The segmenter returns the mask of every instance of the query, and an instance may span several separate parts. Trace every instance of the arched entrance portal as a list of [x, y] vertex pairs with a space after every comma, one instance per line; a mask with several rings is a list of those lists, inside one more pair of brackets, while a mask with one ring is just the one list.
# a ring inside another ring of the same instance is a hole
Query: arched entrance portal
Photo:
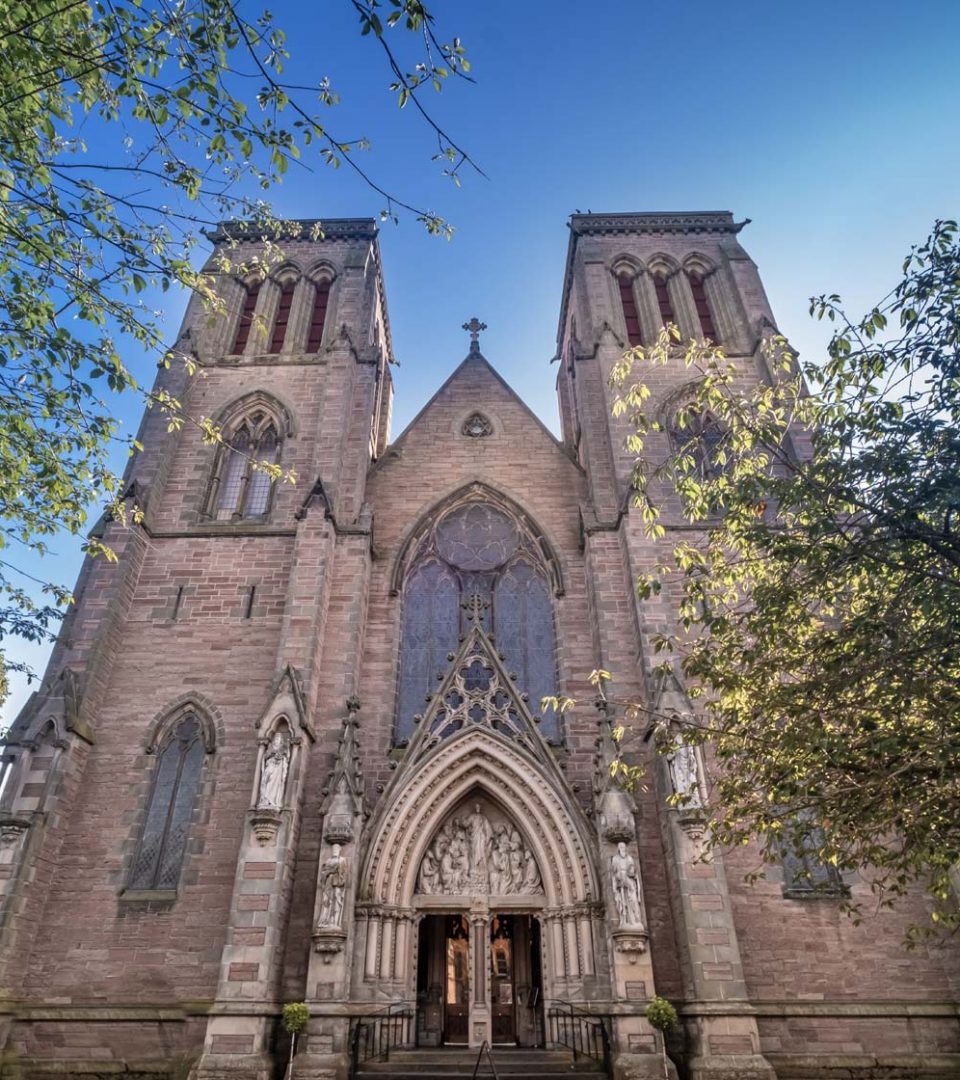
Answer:
[[430, 1043], [465, 1041], [472, 1045], [495, 1038], [535, 1046], [542, 1038], [541, 1016], [553, 998], [582, 998], [585, 983], [595, 979], [602, 940], [602, 906], [585, 821], [547, 746], [535, 731], [524, 740], [482, 724], [471, 724], [438, 740], [414, 744], [370, 825], [357, 898], [359, 970], [354, 986], [357, 998], [403, 1000], [417, 1007], [421, 1038]]
[[480, 789], [476, 789], [448, 814], [427, 848], [420, 864], [414, 901], [419, 920], [417, 948], [417, 1037], [420, 1045], [461, 1044], [469, 1043], [471, 942], [475, 950], [474, 998], [489, 1007], [490, 1039], [495, 1043], [536, 1046], [543, 1042], [542, 958], [540, 925], [544, 893], [540, 869], [532, 847], [519, 826]]

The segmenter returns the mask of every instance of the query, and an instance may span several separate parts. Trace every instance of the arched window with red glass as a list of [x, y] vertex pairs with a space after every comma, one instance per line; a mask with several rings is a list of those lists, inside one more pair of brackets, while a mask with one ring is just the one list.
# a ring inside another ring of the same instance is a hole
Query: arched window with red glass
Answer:
[[246, 349], [254, 319], [260, 288], [260, 281], [255, 281], [246, 285], [241, 308], [240, 316], [234, 338], [232, 350], [232, 354], [242, 354]]
[[704, 273], [698, 269], [688, 269], [687, 275], [691, 290], [697, 315], [700, 325], [702, 337], [707, 340], [716, 344], [720, 342], [706, 290]]
[[627, 339], [629, 347], [635, 347], [643, 344], [643, 335], [635, 292], [635, 274], [624, 268], [617, 271], [616, 276]]

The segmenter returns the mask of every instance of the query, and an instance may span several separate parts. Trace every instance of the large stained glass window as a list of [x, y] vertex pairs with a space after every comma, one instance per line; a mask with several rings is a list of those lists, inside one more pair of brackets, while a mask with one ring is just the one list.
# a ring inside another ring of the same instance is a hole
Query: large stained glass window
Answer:
[[180, 720], [159, 752], [148, 808], [131, 874], [129, 888], [136, 890], [175, 890], [178, 884], [192, 814], [200, 779], [205, 751], [199, 722], [195, 716], [188, 715]]
[[[470, 502], [443, 515], [420, 542], [404, 585], [396, 740], [404, 744], [414, 732], [414, 716], [427, 710], [427, 698], [449, 666], [449, 655], [458, 649], [460, 635], [466, 631], [465, 600], [478, 593], [486, 603], [483, 627], [494, 635], [508, 671], [517, 673], [517, 688], [528, 695], [530, 712], [539, 715], [541, 698], [556, 694], [556, 641], [550, 590], [536, 541], [514, 517], [487, 502]], [[554, 712], [544, 714], [540, 729], [548, 740], [559, 741], [559, 725]]]

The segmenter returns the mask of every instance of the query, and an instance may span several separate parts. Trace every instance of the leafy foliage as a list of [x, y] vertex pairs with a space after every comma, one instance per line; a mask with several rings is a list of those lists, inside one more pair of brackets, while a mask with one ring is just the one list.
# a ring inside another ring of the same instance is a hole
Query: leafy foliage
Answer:
[[658, 1031], [666, 1032], [678, 1027], [679, 1021], [677, 1012], [673, 1005], [666, 999], [657, 995], [652, 998], [647, 1007], [645, 1013], [647, 1021]]
[[[326, 77], [307, 87], [284, 82], [287, 40], [268, 12], [249, 14], [240, 0], [11, 0], [0, 8], [0, 413], [0, 545], [15, 561], [0, 560], [0, 642], [10, 634], [43, 641], [70, 595], [56, 584], [33, 581], [18, 571], [16, 550], [41, 553], [59, 530], [81, 534], [92, 502], [117, 499], [120, 481], [110, 469], [110, 444], [119, 437], [114, 393], [137, 390], [175, 424], [197, 423], [211, 442], [220, 437], [210, 419], [187, 417], [177, 399], [140, 390], [121, 353], [138, 347], [165, 364], [192, 364], [191, 356], [168, 351], [148, 300], [177, 287], [193, 292], [215, 313], [219, 304], [210, 275], [193, 268], [194, 250], [204, 231], [226, 216], [250, 220], [268, 241], [264, 264], [279, 258], [288, 229], [274, 219], [261, 194], [293, 167], [306, 167], [310, 156], [330, 166], [350, 168], [382, 197], [384, 220], [409, 211], [432, 233], [449, 237], [452, 228], [437, 214], [394, 197], [356, 161], [367, 140], [342, 140], [330, 130], [324, 115], [340, 99]], [[382, 48], [400, 105], [413, 104], [437, 141], [437, 159], [454, 181], [470, 159], [433, 120], [417, 93], [454, 77], [468, 79], [469, 66], [460, 40], [439, 41], [431, 14], [420, 0], [349, 0], [360, 21], [360, 30]], [[392, 43], [399, 36], [413, 44], [416, 62], [402, 64]], [[242, 274], [227, 250], [215, 270]], [[87, 551], [110, 555], [96, 539], [89, 539]]]
[[306, 1005], [301, 1002], [289, 1002], [283, 1005], [282, 1016], [282, 1024], [285, 1031], [294, 1035], [302, 1034], [306, 1029], [310, 1014]]
[[[669, 553], [638, 586], [642, 598], [668, 589], [679, 611], [676, 632], [656, 639], [663, 673], [679, 662], [698, 711], [655, 716], [662, 749], [669, 749], [680, 730], [687, 742], [709, 742], [716, 765], [710, 823], [712, 843], [730, 846], [758, 836], [770, 860], [788, 843], [799, 856], [845, 871], [862, 870], [884, 906], [920, 880], [934, 897], [933, 923], [960, 925], [950, 890], [950, 872], [960, 857], [960, 280], [957, 224], [945, 220], [907, 257], [897, 288], [858, 322], [847, 318], [836, 295], [814, 298], [810, 313], [836, 323], [826, 363], [800, 366], [783, 339], [771, 335], [763, 352], [773, 378], [760, 380], [705, 341], [681, 346], [675, 329], [651, 348], [630, 350], [615, 370], [616, 413], [631, 420], [635, 494], [649, 534]], [[645, 372], [665, 364], [684, 364], [696, 379], [675, 418], [671, 451], [659, 465], [648, 464], [649, 437], [665, 427], [650, 411]], [[668, 531], [661, 505], [666, 489], [679, 491], [686, 531]], [[704, 417], [719, 434], [703, 446]]]

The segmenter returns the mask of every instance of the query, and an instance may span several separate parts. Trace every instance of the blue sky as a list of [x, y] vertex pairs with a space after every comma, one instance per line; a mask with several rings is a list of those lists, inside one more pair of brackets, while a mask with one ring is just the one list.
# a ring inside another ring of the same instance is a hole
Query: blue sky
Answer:
[[[270, 8], [291, 37], [290, 78], [304, 82], [328, 74], [344, 100], [328, 117], [337, 137], [370, 137], [363, 165], [396, 195], [436, 210], [457, 225], [452, 242], [430, 237], [410, 218], [382, 227], [381, 244], [398, 371], [393, 434], [397, 435], [467, 351], [462, 323], [475, 313], [487, 323], [483, 352], [553, 430], [558, 430], [551, 365], [567, 236], [566, 218], [574, 209], [599, 211], [728, 209], [753, 220], [740, 237], [758, 265], [780, 325], [806, 358], [821, 354], [827, 332], [807, 317], [807, 298], [814, 293], [839, 291], [855, 312], [879, 299], [897, 280], [901, 259], [936, 218], [960, 215], [960, 141], [958, 137], [960, 6], [955, 0], [772, 4], [768, 2], [534, 2], [434, 3], [441, 37], [461, 36], [477, 83], [459, 83], [424, 99], [490, 178], [465, 173], [459, 190], [428, 160], [436, 147], [410, 108], [399, 112], [374, 40], [360, 38], [348, 0], [281, 0]], [[276, 211], [288, 217], [376, 216], [384, 202], [347, 171], [317, 166], [291, 170], [272, 196]], [[65, 537], [38, 572], [72, 584], [79, 566], [79, 543]], [[17, 679], [3, 715], [12, 720], [29, 690]], [[182, 314], [185, 298], [166, 298], [166, 318], [172, 334]], [[42, 668], [46, 650], [8, 648]], [[126, 423], [137, 426], [133, 398], [119, 409]], [[131, 352], [130, 363], [147, 378], [150, 364]]]

